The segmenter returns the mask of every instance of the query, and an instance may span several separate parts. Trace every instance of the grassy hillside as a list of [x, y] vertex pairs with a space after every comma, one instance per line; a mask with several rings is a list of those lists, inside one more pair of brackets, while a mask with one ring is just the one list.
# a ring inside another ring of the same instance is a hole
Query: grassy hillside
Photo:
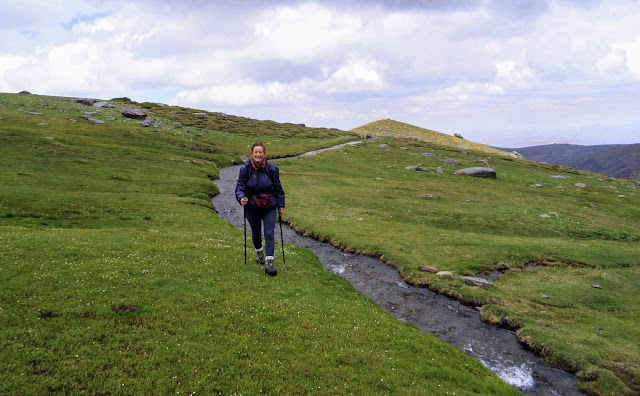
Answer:
[[[520, 394], [463, 352], [397, 320], [357, 292], [340, 277], [323, 269], [316, 257], [306, 250], [287, 245], [287, 263], [279, 266], [277, 278], [267, 277], [259, 266], [243, 264], [242, 232], [222, 221], [212, 209], [208, 196], [217, 192], [210, 180], [222, 167], [238, 161], [255, 139], [266, 142], [270, 156], [295, 154], [352, 140], [354, 136], [338, 131], [304, 129], [312, 135], [300, 137], [290, 126], [236, 119], [245, 132], [235, 133], [204, 123], [197, 110], [142, 105], [161, 125], [147, 129], [119, 114], [122, 107], [139, 107], [127, 100], [118, 100], [116, 109], [93, 109], [65, 98], [0, 94], [0, 394], [6, 394], [385, 394], [421, 395]], [[103, 119], [106, 125], [91, 125], [81, 118], [88, 111], [100, 112], [89, 117]]]
[[363, 136], [367, 135], [382, 137], [390, 137], [418, 141], [455, 149], [463, 151], [470, 150], [487, 155], [496, 155], [514, 158], [518, 157], [514, 153], [504, 151], [499, 149], [465, 140], [465, 139], [430, 130], [393, 120], [387, 119], [369, 123], [351, 130], [351, 132], [357, 133]]
[[[378, 138], [368, 140], [359, 145], [315, 156], [279, 162], [291, 201], [297, 203], [286, 210], [292, 225], [300, 230], [348, 250], [380, 257], [394, 267], [410, 282], [453, 297], [473, 306], [483, 306], [482, 315], [485, 320], [517, 330], [517, 337], [552, 364], [578, 374], [584, 390], [590, 394], [624, 395], [640, 393], [640, 235], [640, 197], [637, 186], [562, 167], [450, 148], [441, 145], [403, 139]], [[506, 271], [490, 289], [468, 286], [460, 277], [490, 270]], [[497, 172], [497, 180], [454, 175], [455, 170], [478, 165], [477, 160], [487, 164]], [[430, 266], [442, 271], [451, 271], [454, 276], [441, 276], [420, 270], [420, 266]], [[428, 171], [413, 171], [405, 168], [417, 165]], [[443, 163], [448, 159], [458, 160], [460, 165]], [[435, 172], [441, 166], [443, 173]]]
[[553, 144], [504, 150], [515, 150], [529, 159], [549, 163], [562, 165], [604, 174], [617, 178], [623, 178], [635, 181], [640, 181], [640, 144], [624, 145], [607, 145], [585, 146], [565, 144]]

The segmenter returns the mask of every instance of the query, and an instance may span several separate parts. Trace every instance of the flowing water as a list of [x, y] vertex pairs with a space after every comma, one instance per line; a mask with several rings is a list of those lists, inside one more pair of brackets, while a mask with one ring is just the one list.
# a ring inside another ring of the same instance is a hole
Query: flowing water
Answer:
[[[527, 351], [517, 342], [513, 331], [487, 325], [480, 320], [478, 311], [425, 289], [409, 285], [400, 278], [398, 272], [381, 261], [371, 257], [346, 253], [329, 244], [299, 235], [287, 225], [283, 225], [284, 242], [307, 248], [316, 254], [325, 268], [345, 278], [358, 290], [399, 320], [408, 322], [448, 343], [457, 347], [478, 360], [505, 381], [528, 395], [582, 395], [577, 388], [578, 380], [574, 375], [551, 367], [542, 359]], [[220, 179], [214, 181], [221, 193], [211, 200], [219, 215], [226, 221], [241, 229], [243, 228], [243, 210], [235, 199], [235, 186], [240, 166], [233, 166], [220, 170]], [[327, 149], [304, 154], [314, 155]], [[280, 241], [280, 234], [276, 231], [276, 240]], [[329, 149], [341, 148], [343, 144]]]

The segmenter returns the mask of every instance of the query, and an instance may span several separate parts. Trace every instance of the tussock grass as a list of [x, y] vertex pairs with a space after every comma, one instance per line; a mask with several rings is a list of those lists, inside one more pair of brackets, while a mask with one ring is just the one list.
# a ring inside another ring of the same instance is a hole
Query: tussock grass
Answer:
[[249, 128], [246, 135], [190, 126], [190, 118], [181, 120], [181, 129], [159, 114], [155, 104], [140, 106], [163, 125], [158, 128], [145, 128], [119, 115], [120, 108], [140, 105], [128, 99], [115, 100], [119, 108], [99, 110], [106, 125], [87, 125], [79, 116], [92, 109], [63, 98], [0, 94], [0, 217], [0, 393], [5, 394], [352, 394], [481, 394], [512, 395], [520, 393], [464, 353], [405, 323], [399, 322], [357, 292], [343, 278], [324, 270], [312, 252], [287, 245], [287, 263], [278, 267], [278, 278], [267, 277], [259, 266], [243, 264], [242, 232], [219, 219], [207, 198], [217, 190], [210, 180], [220, 168], [238, 162], [253, 140], [269, 140], [275, 153], [298, 153], [351, 140], [353, 135], [337, 134], [310, 139]]
[[[577, 373], [583, 380], [583, 389], [596, 394], [630, 394], [639, 390], [638, 363], [640, 358], [639, 305], [640, 234], [637, 227], [640, 220], [640, 197], [636, 186], [585, 172], [566, 172], [561, 168], [501, 156], [487, 157], [486, 153], [456, 150], [423, 142], [379, 138], [357, 145], [317, 156], [279, 162], [284, 182], [290, 189], [290, 199], [297, 204], [287, 209], [287, 214], [294, 227], [347, 250], [380, 257], [399, 270], [407, 281], [459, 299], [469, 305], [484, 305], [483, 316], [485, 320], [517, 329], [519, 339], [555, 365]], [[458, 277], [494, 269], [509, 270], [489, 290], [468, 286]], [[479, 159], [485, 160], [498, 174], [498, 179], [482, 179], [452, 174], [458, 169], [477, 165]], [[442, 278], [418, 269], [422, 264], [454, 272], [454, 278]], [[429, 172], [410, 171], [404, 168], [420, 164]], [[442, 159], [459, 159], [460, 165], [443, 164]], [[539, 264], [535, 269], [524, 270], [525, 265], [532, 262]], [[444, 169], [442, 174], [435, 172], [437, 167]], [[587, 187], [575, 187], [581, 182]]]

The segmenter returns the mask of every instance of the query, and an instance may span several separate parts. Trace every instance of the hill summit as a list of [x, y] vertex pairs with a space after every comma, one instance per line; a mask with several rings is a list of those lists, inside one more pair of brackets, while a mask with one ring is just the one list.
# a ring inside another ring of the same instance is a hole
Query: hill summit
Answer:
[[505, 156], [515, 158], [521, 157], [518, 154], [504, 151], [488, 146], [466, 140], [462, 137], [454, 136], [389, 119], [385, 119], [372, 122], [353, 129], [349, 132], [357, 133], [362, 135], [387, 136], [398, 138], [413, 138], [421, 141], [449, 147], [462, 150], [471, 150], [487, 154]]

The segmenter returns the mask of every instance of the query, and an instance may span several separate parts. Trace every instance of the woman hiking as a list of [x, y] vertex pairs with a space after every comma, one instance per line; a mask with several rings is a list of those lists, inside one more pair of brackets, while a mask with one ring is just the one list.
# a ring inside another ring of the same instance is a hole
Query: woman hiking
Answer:
[[[274, 258], [275, 242], [274, 238], [276, 219], [276, 214], [282, 215], [285, 205], [285, 195], [279, 177], [279, 170], [277, 166], [265, 160], [265, 146], [260, 142], [256, 142], [251, 149], [251, 156], [240, 169], [235, 191], [237, 201], [243, 206], [252, 232], [252, 240], [257, 256], [257, 264], [265, 264], [265, 273], [272, 276], [278, 275], [274, 265]], [[264, 224], [264, 235], [265, 243], [263, 248], [262, 239], [261, 225]]]

